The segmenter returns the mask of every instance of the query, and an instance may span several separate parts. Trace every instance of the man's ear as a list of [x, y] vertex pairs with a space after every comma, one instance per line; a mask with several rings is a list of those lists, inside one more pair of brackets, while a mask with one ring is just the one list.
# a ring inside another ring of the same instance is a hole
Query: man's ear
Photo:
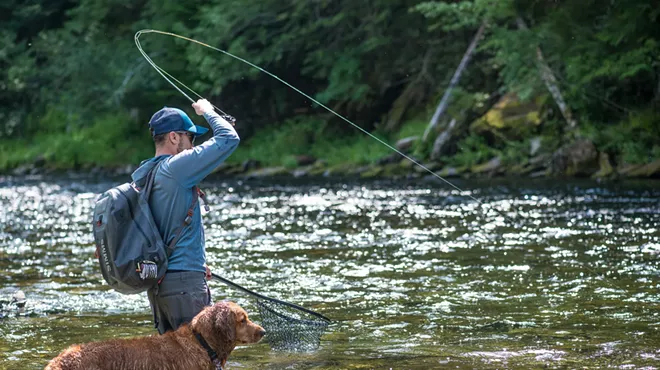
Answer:
[[173, 131], [168, 133], [168, 138], [171, 143], [175, 145], [177, 145], [180, 139], [178, 135], [174, 132]]

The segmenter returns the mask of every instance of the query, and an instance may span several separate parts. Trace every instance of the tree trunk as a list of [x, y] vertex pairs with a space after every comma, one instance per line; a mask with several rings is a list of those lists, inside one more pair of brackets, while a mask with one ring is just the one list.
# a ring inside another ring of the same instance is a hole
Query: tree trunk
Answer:
[[484, 21], [481, 25], [470, 44], [451, 80], [449, 85], [442, 98], [423, 135], [422, 141], [426, 142], [429, 134], [435, 130], [442, 115], [446, 109], [453, 89], [459, 81], [462, 73], [466, 67], [486, 27], [486, 22]]
[[[577, 127], [577, 123], [573, 117], [570, 109], [566, 103], [559, 88], [556, 77], [546, 62], [540, 47], [537, 46], [536, 51], [536, 57], [541, 78], [545, 84], [550, 93], [560, 110], [568, 125], [569, 131], [573, 131]], [[529, 29], [522, 18], [518, 16], [517, 23], [519, 28], [528, 31]]]
[[453, 135], [455, 126], [457, 122], [456, 118], [453, 118], [443, 132], [439, 134], [435, 141], [433, 146], [430, 158], [433, 160], [438, 160], [442, 154]]
[[384, 119], [384, 131], [389, 133], [398, 131], [404, 116], [415, 96], [417, 87], [414, 83], [410, 83], [401, 94], [394, 102], [390, 110]]
[[384, 131], [389, 133], [398, 131], [404, 116], [410, 105], [414, 103], [414, 101], [424, 94], [425, 86], [422, 84], [425, 79], [431, 80], [427, 69], [431, 59], [431, 52], [429, 48], [425, 53], [420, 70], [416, 77], [409, 83], [399, 97], [394, 102], [391, 109], [385, 117]]

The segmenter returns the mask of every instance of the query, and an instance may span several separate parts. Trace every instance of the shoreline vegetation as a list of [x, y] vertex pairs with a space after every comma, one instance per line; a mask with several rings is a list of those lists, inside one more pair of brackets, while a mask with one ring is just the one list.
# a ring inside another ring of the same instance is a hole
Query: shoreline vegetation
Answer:
[[241, 146], [217, 172], [230, 176], [292, 176], [423, 177], [427, 173], [321, 107], [320, 103], [444, 177], [524, 176], [529, 177], [660, 178], [660, 12], [650, 0], [611, 1], [597, 6], [582, 0], [551, 1], [501, 0], [436, 0], [310, 1], [244, 0], [238, 8], [232, 0], [215, 0], [182, 4], [175, 1], [106, 2], [102, 0], [21, 2], [10, 0], [0, 8], [0, 173], [17, 175], [66, 171], [125, 174], [154, 153], [147, 127], [150, 116], [165, 105], [183, 108], [198, 125], [204, 120], [193, 115], [188, 101], [153, 70], [134, 45], [134, 33], [147, 28], [180, 34], [227, 51], [260, 66], [313, 97], [317, 103], [246, 64], [195, 43], [154, 33], [141, 36], [140, 44], [157, 65], [236, 118]]
[[[382, 134], [377, 137], [444, 178], [502, 177], [619, 179], [624, 178], [660, 178], [660, 160], [655, 153], [628, 158], [620, 156], [615, 159], [591, 138], [579, 137], [563, 143], [561, 138], [541, 135], [529, 136], [499, 148], [491, 146], [480, 136], [472, 133], [458, 141], [455, 153], [433, 161], [424, 157], [421, 135], [410, 135], [421, 131], [427, 122], [414, 121], [403, 124], [400, 132], [389, 138]], [[406, 179], [432, 176], [429, 172], [368, 136], [361, 133], [339, 139], [328, 139], [321, 136], [327, 124], [318, 119], [305, 121], [299, 120], [257, 133], [240, 144], [236, 152], [214, 172], [214, 176], [253, 178], [284, 177], [340, 177]], [[80, 136], [51, 136], [29, 142], [0, 141], [4, 154], [0, 174], [17, 176], [59, 174], [70, 172], [81, 174], [127, 176], [137, 167], [140, 161], [153, 156], [153, 145], [147, 132], [117, 146], [118, 138], [106, 140], [95, 133], [83, 131]], [[494, 108], [470, 125], [475, 130], [488, 130], [488, 117], [497, 116], [504, 120], [495, 124], [501, 126], [506, 119], [505, 115], [493, 113]], [[517, 124], [523, 126], [530, 124], [529, 119], [536, 121], [536, 114], [525, 113], [526, 119], [521, 120], [517, 111], [514, 123], [509, 122], [510, 129], [521, 130], [525, 128], [510, 126]], [[107, 123], [103, 120], [93, 127], [107, 127]]]

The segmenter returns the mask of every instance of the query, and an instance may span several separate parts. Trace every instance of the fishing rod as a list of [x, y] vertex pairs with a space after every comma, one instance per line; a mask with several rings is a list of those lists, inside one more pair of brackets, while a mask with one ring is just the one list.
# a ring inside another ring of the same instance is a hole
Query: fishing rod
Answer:
[[[248, 61], [229, 52], [194, 39], [179, 35], [174, 33], [150, 29], [144, 29], [136, 32], [134, 38], [137, 48], [151, 66], [169, 83], [189, 100], [194, 103], [195, 101], [175, 84], [172, 80], [174, 80], [198, 97], [203, 98], [202, 96], [168, 73], [154, 62], [142, 48], [139, 38], [142, 34], [152, 33], [169, 36], [192, 42], [222, 53], [246, 64], [272, 77], [320, 106], [337, 117], [348, 123], [360, 131], [414, 164], [459, 192], [462, 195], [476, 202], [482, 207], [490, 209], [494, 211], [507, 220], [513, 223], [513, 219], [497, 209], [489, 206], [438, 174], [414, 159], [361, 127], [294, 86], [290, 84], [276, 75]], [[224, 115], [230, 116], [214, 105], [212, 106]]]

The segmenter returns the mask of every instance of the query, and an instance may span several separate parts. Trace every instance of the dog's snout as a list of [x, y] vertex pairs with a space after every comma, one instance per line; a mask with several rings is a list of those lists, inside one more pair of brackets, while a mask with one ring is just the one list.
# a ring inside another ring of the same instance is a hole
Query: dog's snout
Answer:
[[256, 333], [261, 337], [263, 337], [266, 333], [267, 332], [263, 329], [261, 329]]

